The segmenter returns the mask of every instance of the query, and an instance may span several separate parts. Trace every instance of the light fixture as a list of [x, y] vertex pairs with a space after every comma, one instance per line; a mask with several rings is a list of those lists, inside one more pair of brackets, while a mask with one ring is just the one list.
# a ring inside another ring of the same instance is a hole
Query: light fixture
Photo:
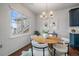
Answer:
[[51, 9], [50, 4], [46, 3], [42, 5], [45, 7], [43, 7], [43, 11], [40, 15], [40, 18], [44, 19], [53, 18], [53, 11], [51, 10], [52, 8]]
[[51, 17], [53, 17], [53, 12], [51, 10], [49, 13], [43, 12], [42, 13], [40, 16], [40, 18], [45, 19]]

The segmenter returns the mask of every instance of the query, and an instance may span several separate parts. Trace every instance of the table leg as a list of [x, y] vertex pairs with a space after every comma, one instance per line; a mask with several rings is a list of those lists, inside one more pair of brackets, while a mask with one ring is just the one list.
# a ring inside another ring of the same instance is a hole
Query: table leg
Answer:
[[53, 44], [48, 44], [49, 48], [49, 50], [52, 50], [50, 51], [49, 52], [52, 57], [53, 53], [52, 55], [53, 50], [52, 52], [53, 46]]

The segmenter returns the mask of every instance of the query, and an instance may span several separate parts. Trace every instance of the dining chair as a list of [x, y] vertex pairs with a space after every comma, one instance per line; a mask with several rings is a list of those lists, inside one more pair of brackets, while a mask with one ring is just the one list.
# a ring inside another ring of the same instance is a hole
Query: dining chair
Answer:
[[36, 37], [36, 35], [34, 35], [32, 36], [31, 37], [31, 44], [32, 48], [31, 46], [32, 50], [32, 57], [34, 54], [33, 53], [34, 51], [33, 50], [34, 48], [38, 49], [42, 49], [43, 51], [43, 56], [45, 56], [45, 48], [48, 48], [48, 44], [41, 44], [37, 42], [34, 40], [32, 40], [33, 37]]
[[69, 42], [65, 40], [63, 40], [67, 38], [62, 38], [62, 40], [60, 40], [60, 42], [56, 44], [53, 45], [54, 51], [54, 55], [63, 55], [63, 53], [66, 57], [69, 53]]

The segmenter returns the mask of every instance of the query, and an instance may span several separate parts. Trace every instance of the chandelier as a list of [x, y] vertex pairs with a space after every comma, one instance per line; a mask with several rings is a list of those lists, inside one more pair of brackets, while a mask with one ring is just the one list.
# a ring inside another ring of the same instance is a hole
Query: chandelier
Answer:
[[51, 10], [49, 13], [43, 12], [42, 13], [40, 16], [40, 18], [45, 19], [49, 18], [49, 17], [53, 18], [53, 12]]

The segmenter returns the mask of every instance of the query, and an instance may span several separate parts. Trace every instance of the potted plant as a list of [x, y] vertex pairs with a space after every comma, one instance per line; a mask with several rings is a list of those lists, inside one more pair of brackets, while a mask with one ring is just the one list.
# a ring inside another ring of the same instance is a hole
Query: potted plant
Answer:
[[40, 36], [38, 35], [40, 35], [40, 32], [38, 31], [34, 31], [34, 35]]

